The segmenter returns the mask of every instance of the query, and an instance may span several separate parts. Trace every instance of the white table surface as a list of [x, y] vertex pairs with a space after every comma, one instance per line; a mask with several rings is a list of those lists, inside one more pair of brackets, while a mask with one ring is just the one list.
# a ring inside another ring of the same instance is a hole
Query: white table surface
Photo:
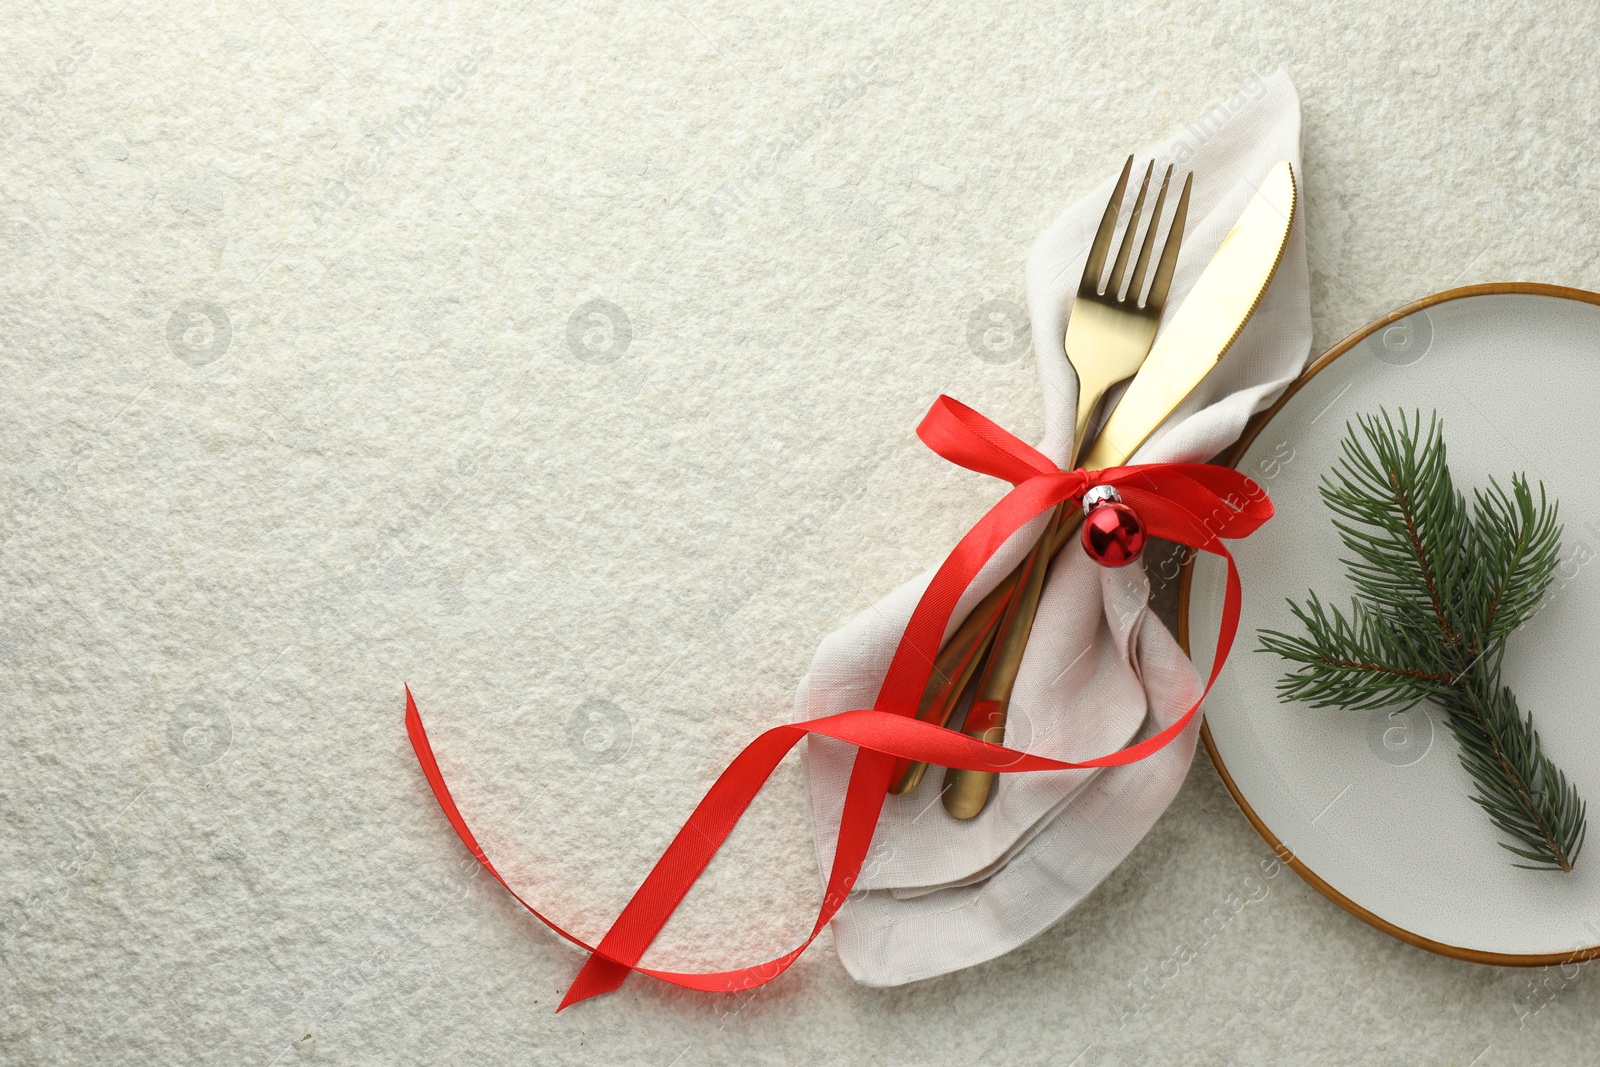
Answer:
[[[189, 4], [95, 0], [10, 11], [0, 38], [0, 336], [0, 736], [0, 1059], [7, 1063], [882, 1063], [1568, 1063], [1591, 1060], [1600, 988], [1587, 967], [1530, 971], [1478, 967], [1412, 950], [1344, 914], [1271, 859], [1202, 756], [1167, 816], [1090, 901], [1023, 950], [973, 970], [891, 991], [855, 987], [822, 938], [785, 979], [739, 998], [689, 995], [643, 979], [558, 1017], [551, 1011], [580, 960], [474, 870], [428, 794], [403, 737], [401, 682], [413, 685], [461, 804], [507, 875], [582, 935], [598, 936], [723, 763], [759, 729], [788, 718], [793, 688], [822, 635], [945, 551], [994, 493], [921, 449], [911, 431], [933, 396], [948, 391], [1028, 438], [1041, 426], [1032, 355], [968, 338], [988, 301], [1022, 303], [1022, 261], [1036, 233], [1133, 149], [1175, 132], [1261, 75], [1286, 66], [1304, 98], [1306, 208], [1318, 350], [1395, 304], [1466, 282], [1521, 279], [1600, 288], [1593, 130], [1600, 115], [1595, 9], [1551, 4], [906, 5], [472, 4]], [[789, 948], [809, 926], [819, 891], [797, 766], [785, 765], [651, 957], [662, 966], [736, 966]]]

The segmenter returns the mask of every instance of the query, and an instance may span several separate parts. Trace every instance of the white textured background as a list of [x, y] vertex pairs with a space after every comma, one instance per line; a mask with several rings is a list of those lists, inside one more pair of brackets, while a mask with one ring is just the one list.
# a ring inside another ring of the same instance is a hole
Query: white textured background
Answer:
[[[821, 635], [940, 555], [998, 491], [923, 451], [911, 431], [933, 396], [946, 390], [1031, 439], [1041, 412], [1020, 304], [1025, 250], [1056, 213], [1141, 145], [1171, 134], [1260, 75], [1285, 65], [1304, 97], [1307, 217], [1318, 350], [1388, 307], [1453, 284], [1515, 278], [1600, 288], [1596, 248], [1597, 13], [1580, 5], [1321, 3], [1006, 5], [711, 4], [169, 3], [16, 3], [0, 17], [0, 518], [0, 1059], [7, 1063], [856, 1063], [1569, 1063], [1592, 1057], [1600, 984], [1589, 970], [1502, 971], [1425, 955], [1350, 919], [1269, 858], [1203, 758], [1165, 819], [1089, 902], [1025, 949], [975, 970], [892, 991], [855, 988], [823, 939], [785, 979], [747, 995], [708, 999], [635, 978], [617, 996], [550, 1014], [579, 959], [475, 871], [438, 811], [404, 742], [401, 680], [413, 684], [465, 812], [508, 875], [582, 935], [598, 936], [715, 774], [758, 729], [788, 717], [793, 688]], [[775, 954], [808, 929], [819, 890], [796, 765], [786, 765], [651, 959], [663, 965], [731, 966]]]

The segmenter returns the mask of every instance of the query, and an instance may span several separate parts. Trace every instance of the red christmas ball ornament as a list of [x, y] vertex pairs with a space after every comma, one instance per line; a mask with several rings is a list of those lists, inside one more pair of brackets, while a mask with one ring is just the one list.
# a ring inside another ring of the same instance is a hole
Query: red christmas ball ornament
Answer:
[[1142, 521], [1134, 510], [1122, 502], [1120, 495], [1113, 487], [1097, 485], [1083, 495], [1085, 515], [1081, 530], [1082, 543], [1088, 556], [1103, 566], [1114, 567], [1126, 566], [1138, 558], [1145, 544], [1146, 534]]

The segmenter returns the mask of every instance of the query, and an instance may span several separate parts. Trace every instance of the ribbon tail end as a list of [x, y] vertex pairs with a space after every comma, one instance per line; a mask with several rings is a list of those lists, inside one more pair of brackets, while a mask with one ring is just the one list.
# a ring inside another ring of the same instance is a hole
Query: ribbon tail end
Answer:
[[621, 986], [632, 969], [598, 955], [591, 955], [579, 972], [556, 1009], [558, 1013], [579, 1002], [611, 992]]

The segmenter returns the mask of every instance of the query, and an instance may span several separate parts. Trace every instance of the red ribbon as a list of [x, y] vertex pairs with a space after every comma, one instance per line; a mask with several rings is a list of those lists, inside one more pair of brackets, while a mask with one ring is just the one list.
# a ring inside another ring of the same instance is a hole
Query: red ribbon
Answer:
[[[590, 946], [539, 912], [506, 883], [478, 844], [449, 794], [408, 686], [406, 726], [423, 771], [441, 808], [472, 855], [537, 919], [590, 954], [557, 1009], [614, 990], [632, 970], [690, 989], [727, 992], [762, 985], [782, 973], [814, 940], [847, 899], [865, 859], [897, 757], [940, 766], [1007, 773], [1121, 766], [1143, 759], [1173, 741], [1192, 720], [1227, 659], [1240, 617], [1241, 587], [1234, 560], [1221, 539], [1247, 536], [1273, 515], [1270, 502], [1257, 483], [1233, 469], [1203, 464], [1167, 463], [1105, 469], [1061, 471], [1036, 450], [960, 402], [941, 395], [918, 428], [918, 435], [935, 453], [966, 468], [1010, 481], [1014, 486], [960, 541], [937, 571], [914, 610], [872, 708], [853, 710], [766, 730], [740, 753], [712, 786], [597, 947]], [[1080, 763], [1054, 760], [988, 743], [913, 718], [960, 596], [1004, 542], [1028, 521], [1096, 485], [1114, 486], [1142, 519], [1150, 535], [1223, 557], [1229, 567], [1217, 652], [1204, 693], [1185, 714], [1162, 732], [1114, 753]], [[825, 894], [811, 933], [799, 947], [766, 963], [716, 973], [679, 973], [640, 967], [639, 960], [785, 755], [808, 733], [835, 738], [857, 747]]]

